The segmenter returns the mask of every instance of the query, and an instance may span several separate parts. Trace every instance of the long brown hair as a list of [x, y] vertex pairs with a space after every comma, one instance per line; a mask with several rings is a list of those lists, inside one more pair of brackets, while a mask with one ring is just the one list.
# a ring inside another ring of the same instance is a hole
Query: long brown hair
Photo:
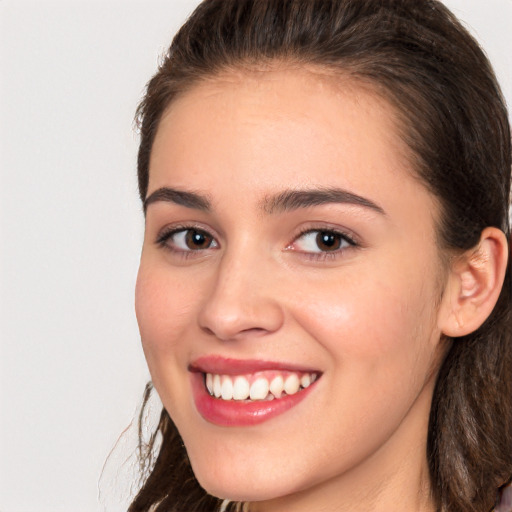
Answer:
[[[444, 5], [435, 0], [206, 0], [200, 5], [176, 35], [155, 76], [151, 80], [137, 112], [141, 137], [138, 159], [139, 191], [143, 201], [147, 195], [150, 150], [163, 113], [176, 96], [186, 91], [194, 84], [225, 70], [285, 60], [299, 64], [312, 64], [362, 80], [393, 104], [402, 122], [402, 135], [414, 156], [414, 171], [439, 202], [441, 209], [438, 237], [440, 249], [461, 252], [474, 248], [484, 227], [496, 226], [510, 236], [509, 218], [511, 167], [511, 143], [510, 128], [503, 98], [490, 65], [480, 47]], [[434, 500], [441, 512], [484, 512], [494, 505], [497, 489], [512, 478], [512, 354], [511, 271], [509, 262], [505, 283], [493, 313], [480, 329], [465, 337], [454, 340], [439, 373], [432, 404], [427, 452]], [[193, 475], [182, 440], [167, 412], [163, 409], [157, 431], [162, 437], [162, 444], [149, 476], [128, 511], [193, 512], [219, 510], [221, 501], [206, 494]], [[227, 510], [235, 510], [240, 504], [229, 504]]]

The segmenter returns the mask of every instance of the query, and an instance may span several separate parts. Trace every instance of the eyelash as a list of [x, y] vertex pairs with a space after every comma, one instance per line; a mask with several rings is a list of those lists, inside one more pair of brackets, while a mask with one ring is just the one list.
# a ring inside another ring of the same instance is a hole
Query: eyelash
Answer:
[[[294, 237], [291, 243], [287, 245], [286, 250], [294, 250], [300, 253], [309, 259], [317, 261], [321, 261], [333, 259], [339, 257], [343, 253], [348, 250], [359, 247], [359, 243], [351, 236], [344, 232], [336, 229], [322, 227], [314, 228], [310, 227], [301, 231], [299, 234]], [[155, 243], [162, 248], [184, 258], [188, 258], [201, 255], [205, 250], [212, 249], [217, 249], [219, 245], [214, 236], [204, 229], [194, 225], [181, 225], [163, 230], [158, 236]], [[315, 251], [309, 251], [293, 249], [293, 246], [302, 238], [313, 233], [328, 235], [332, 235], [338, 239], [339, 243], [343, 244], [345, 242], [348, 246], [335, 249], [331, 251], [325, 251], [321, 250]], [[174, 247], [168, 243], [175, 235], [181, 233], [185, 234], [191, 231], [205, 235], [210, 238], [214, 246], [210, 245], [203, 249], [191, 249], [187, 250]]]
[[218, 248], [218, 243], [213, 235], [212, 235], [206, 230], [200, 227], [193, 225], [185, 225], [181, 226], [175, 226], [171, 228], [165, 229], [159, 234], [156, 240], [156, 244], [162, 248], [184, 258], [198, 256], [206, 250], [211, 248], [210, 246], [204, 249], [194, 249], [186, 250], [174, 247], [168, 243], [174, 236], [180, 233], [194, 232], [205, 235], [210, 238], [216, 245], [214, 248]]
[[360, 246], [358, 242], [353, 237], [346, 233], [337, 229], [322, 227], [315, 228], [311, 227], [301, 231], [286, 248], [293, 250], [292, 247], [299, 240], [307, 235], [310, 235], [315, 233], [320, 234], [332, 235], [339, 238], [340, 243], [345, 242], [349, 247], [340, 248], [330, 251], [305, 251], [297, 250], [309, 259], [317, 261], [323, 261], [338, 258], [346, 251]]

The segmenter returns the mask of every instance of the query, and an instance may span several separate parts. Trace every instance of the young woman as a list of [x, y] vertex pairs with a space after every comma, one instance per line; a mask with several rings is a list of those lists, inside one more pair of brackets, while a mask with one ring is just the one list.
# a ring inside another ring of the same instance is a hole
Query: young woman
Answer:
[[427, 0], [210, 0], [203, 2], [177, 34], [140, 107], [139, 187], [146, 217], [146, 229], [136, 293], [136, 307], [142, 342], [154, 385], [164, 405], [157, 433], [162, 440], [155, 463], [129, 512], [241, 510], [258, 511], [432, 511], [485, 512], [496, 506], [497, 491], [512, 478], [512, 398], [511, 276], [508, 258], [511, 152], [507, 111], [490, 65], [475, 41], [440, 2]]

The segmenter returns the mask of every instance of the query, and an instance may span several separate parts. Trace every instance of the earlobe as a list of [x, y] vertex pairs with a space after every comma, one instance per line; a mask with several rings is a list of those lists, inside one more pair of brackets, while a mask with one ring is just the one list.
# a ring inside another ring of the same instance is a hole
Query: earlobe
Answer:
[[490, 315], [499, 297], [505, 276], [508, 258], [508, 244], [504, 233], [497, 228], [489, 227], [482, 232], [478, 245], [455, 259], [452, 263], [439, 314], [438, 320], [439, 328], [446, 336], [453, 337], [465, 336], [478, 329]]

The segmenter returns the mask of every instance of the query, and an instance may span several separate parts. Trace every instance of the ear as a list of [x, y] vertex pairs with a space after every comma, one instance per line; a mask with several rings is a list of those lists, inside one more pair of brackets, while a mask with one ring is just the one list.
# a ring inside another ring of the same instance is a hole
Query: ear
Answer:
[[438, 317], [438, 326], [444, 335], [451, 337], [457, 337], [464, 336], [478, 329], [490, 315], [499, 297], [505, 276], [508, 257], [508, 245], [506, 235], [498, 228], [490, 227], [483, 231], [478, 245], [474, 248], [455, 258], [452, 263]]

